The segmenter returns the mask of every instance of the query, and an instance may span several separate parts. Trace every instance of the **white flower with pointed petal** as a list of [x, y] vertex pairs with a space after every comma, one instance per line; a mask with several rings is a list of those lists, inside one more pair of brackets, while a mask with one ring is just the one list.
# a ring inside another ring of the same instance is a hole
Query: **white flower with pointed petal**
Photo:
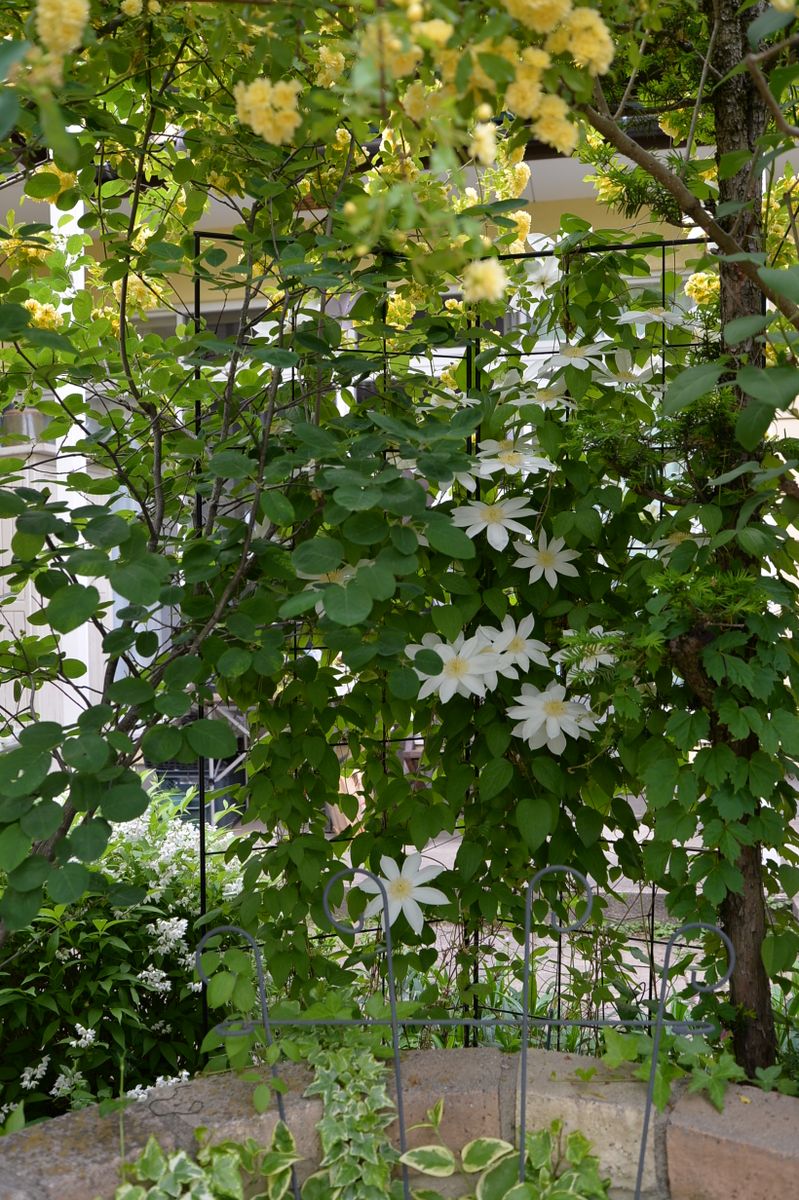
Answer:
[[615, 320], [617, 325], [632, 325], [645, 328], [651, 325], [664, 325], [668, 328], [677, 328], [693, 324], [685, 310], [676, 307], [668, 308], [661, 306], [655, 306], [645, 310], [628, 310], [620, 314]]
[[463, 506], [456, 507], [451, 514], [453, 522], [456, 526], [464, 528], [468, 537], [476, 537], [480, 532], [485, 531], [490, 545], [497, 550], [503, 550], [509, 543], [509, 531], [528, 533], [527, 527], [519, 522], [519, 518], [534, 516], [536, 511], [527, 507], [528, 497], [517, 497], [498, 500], [492, 503], [472, 501]]
[[489, 648], [503, 657], [511, 667], [519, 667], [522, 672], [528, 672], [532, 663], [545, 667], [549, 665], [547, 656], [549, 648], [546, 644], [529, 636], [533, 631], [535, 620], [533, 615], [529, 614], [517, 624], [509, 613], [503, 620], [501, 628], [480, 627], [477, 632], [486, 637]]
[[541, 365], [548, 375], [557, 369], [569, 366], [574, 367], [580, 370], [601, 369], [602, 365], [602, 352], [613, 349], [613, 344], [609, 341], [580, 345], [563, 345]]
[[611, 368], [606, 362], [601, 373], [597, 375], [597, 382], [602, 383], [608, 379], [622, 386], [631, 386], [636, 387], [652, 379], [661, 366], [661, 360], [657, 358], [651, 358], [648, 363], [637, 367], [630, 350], [621, 349], [616, 351], [614, 355], [615, 367]]
[[430, 646], [442, 661], [442, 668], [439, 674], [429, 675], [417, 669], [417, 674], [423, 681], [417, 698], [423, 699], [437, 691], [442, 703], [446, 703], [457, 694], [467, 696], [476, 695], [482, 698], [485, 694], [488, 682], [486, 676], [492, 673], [496, 687], [496, 672], [501, 664], [499, 656], [486, 650], [485, 643], [476, 636], [464, 641], [464, 634], [459, 634], [453, 642]]
[[431, 649], [437, 652], [440, 645], [446, 644], [444, 639], [434, 632], [429, 632], [423, 635], [422, 640], [420, 644], [410, 644], [405, 647], [405, 654], [410, 658], [414, 658], [417, 653], [425, 649]]
[[548, 542], [546, 534], [542, 529], [537, 548], [519, 540], [514, 541], [514, 546], [521, 556], [512, 565], [523, 569], [530, 568], [529, 583], [535, 583], [543, 575], [550, 587], [554, 588], [558, 586], [558, 575], [578, 577], [578, 572], [570, 560], [580, 557], [578, 552], [564, 549], [565, 539], [555, 538]]
[[507, 710], [507, 716], [519, 722], [512, 730], [513, 735], [524, 739], [532, 750], [546, 746], [553, 754], [561, 755], [566, 746], [566, 737], [583, 738], [596, 729], [596, 717], [586, 705], [566, 699], [565, 687], [556, 683], [551, 683], [544, 692], [529, 684], [522, 685], [521, 694], [514, 699], [518, 702]]
[[663, 538], [651, 543], [651, 548], [658, 551], [658, 556], [667, 562], [676, 548], [684, 542], [691, 541], [698, 546], [704, 546], [710, 543], [710, 538], [706, 535], [694, 531], [674, 530]]
[[477, 456], [479, 461], [481, 474], [488, 476], [501, 469], [510, 474], [518, 474], [523, 478], [543, 470], [548, 471], [555, 470], [555, 465], [540, 453], [540, 447], [536, 444], [522, 439], [504, 438], [500, 440], [487, 439], [481, 443], [481, 449]]
[[356, 886], [375, 897], [368, 902], [363, 915], [367, 919], [381, 913], [384, 928], [386, 915], [391, 926], [400, 914], [404, 914], [414, 932], [419, 935], [423, 927], [424, 920], [420, 904], [443, 904], [448, 902], [448, 897], [438, 889], [427, 886], [428, 882], [438, 876], [445, 868], [435, 863], [421, 868], [422, 856], [418, 852], [407, 857], [400, 868], [395, 860], [387, 856], [381, 856], [382, 883], [388, 897], [388, 912], [384, 913], [383, 900], [378, 883], [368, 878], [358, 881]]

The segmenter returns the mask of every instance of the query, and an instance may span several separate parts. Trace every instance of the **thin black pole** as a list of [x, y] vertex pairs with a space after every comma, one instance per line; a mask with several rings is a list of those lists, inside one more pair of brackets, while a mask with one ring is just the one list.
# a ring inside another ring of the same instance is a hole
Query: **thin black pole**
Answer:
[[[200, 755], [197, 762], [197, 782], [199, 825], [199, 901], [201, 922], [207, 912], [207, 855], [206, 832], [206, 758]], [[199, 334], [201, 327], [201, 283], [198, 267], [203, 234], [195, 230], [194, 238], [193, 317], [194, 333]], [[199, 538], [203, 530], [203, 504], [201, 490], [197, 485], [194, 500], [194, 535]], [[204, 979], [201, 986], [202, 1023], [204, 1036], [208, 1032], [209, 1024], [207, 985]], [[194, 414], [194, 437], [199, 438], [202, 427], [202, 407], [199, 388], [195, 397]], [[203, 719], [205, 707], [201, 698], [197, 701], [197, 718]], [[202, 378], [199, 364], [194, 371], [195, 380]], [[201, 465], [198, 459], [196, 471], [199, 477]]]

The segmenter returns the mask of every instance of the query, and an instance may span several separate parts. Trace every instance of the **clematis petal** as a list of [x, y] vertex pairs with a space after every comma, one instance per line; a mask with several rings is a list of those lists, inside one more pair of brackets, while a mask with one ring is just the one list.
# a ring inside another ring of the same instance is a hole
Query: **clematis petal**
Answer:
[[421, 863], [421, 854], [418, 852], [414, 852], [405, 859], [400, 872], [401, 878], [413, 880], [417, 874]]
[[439, 904], [448, 903], [448, 897], [440, 890], [432, 887], [424, 886], [414, 888], [414, 892], [413, 899], [424, 904]]
[[421, 909], [414, 899], [410, 897], [402, 903], [402, 910], [411, 927], [416, 934], [421, 933], [424, 923], [424, 918]]
[[400, 874], [400, 869], [396, 861], [384, 854], [380, 861], [381, 869], [385, 878], [389, 880], [396, 879]]

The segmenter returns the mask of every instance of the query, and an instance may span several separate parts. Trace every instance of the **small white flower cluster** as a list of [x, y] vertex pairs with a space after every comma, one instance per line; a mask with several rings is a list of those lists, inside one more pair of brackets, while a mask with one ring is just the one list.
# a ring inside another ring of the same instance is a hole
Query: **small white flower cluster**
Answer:
[[80, 950], [76, 947], [67, 947], [56, 949], [55, 956], [59, 961], [63, 962], [80, 957]]
[[66, 1067], [58, 1076], [53, 1087], [50, 1091], [50, 1095], [57, 1099], [65, 1098], [73, 1094], [74, 1091], [86, 1087], [86, 1081], [82, 1073], [75, 1068]]
[[0, 1125], [7, 1119], [6, 1118], [16, 1106], [11, 1103], [0, 1105]]
[[138, 1102], [145, 1101], [157, 1088], [164, 1087], [187, 1082], [190, 1078], [188, 1070], [183, 1069], [178, 1076], [170, 1077], [158, 1076], [154, 1085], [146, 1086], [139, 1084], [126, 1092], [127, 1098], [134, 1100]]
[[139, 982], [151, 990], [161, 994], [166, 994], [171, 990], [172, 984], [165, 971], [159, 968], [153, 967], [147, 967], [139, 973]]
[[26, 1067], [23, 1071], [20, 1080], [20, 1086], [26, 1090], [31, 1090], [40, 1082], [46, 1073], [50, 1060], [50, 1055], [43, 1058], [37, 1067]]
[[76, 1022], [75, 1029], [77, 1037], [69, 1040], [69, 1044], [72, 1048], [81, 1049], [85, 1049], [90, 1047], [95, 1043], [97, 1035], [95, 1029], [87, 1028]]
[[168, 954], [178, 949], [185, 949], [185, 940], [188, 924], [187, 918], [174, 917], [159, 919], [147, 927], [153, 935], [153, 948], [157, 953]]

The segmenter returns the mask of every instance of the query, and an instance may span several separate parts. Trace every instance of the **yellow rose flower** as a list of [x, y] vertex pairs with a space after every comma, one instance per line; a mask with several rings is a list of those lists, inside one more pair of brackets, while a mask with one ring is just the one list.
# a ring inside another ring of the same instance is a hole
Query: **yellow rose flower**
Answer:
[[466, 302], [489, 301], [498, 301], [503, 298], [509, 284], [507, 275], [501, 263], [495, 257], [472, 262], [467, 265], [463, 274], [463, 297]]

